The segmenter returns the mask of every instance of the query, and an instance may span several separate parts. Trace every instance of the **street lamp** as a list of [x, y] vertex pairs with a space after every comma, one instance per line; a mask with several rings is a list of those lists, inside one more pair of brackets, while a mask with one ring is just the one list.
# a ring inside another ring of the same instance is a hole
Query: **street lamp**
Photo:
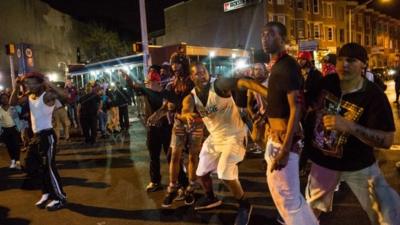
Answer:
[[[349, 42], [352, 42], [352, 10], [350, 7], [349, 12]], [[360, 5], [359, 5], [353, 9], [354, 14], [355, 13], [365, 6], [366, 6], [370, 3], [374, 1], [375, 0], [368, 0], [368, 1]], [[387, 3], [391, 2], [391, 0], [381, 0], [382, 3]]]
[[213, 74], [212, 71], [212, 58], [216, 57], [215, 56], [215, 52], [214, 51], [210, 51], [209, 53], [209, 57], [210, 69], [209, 69], [211, 74]]

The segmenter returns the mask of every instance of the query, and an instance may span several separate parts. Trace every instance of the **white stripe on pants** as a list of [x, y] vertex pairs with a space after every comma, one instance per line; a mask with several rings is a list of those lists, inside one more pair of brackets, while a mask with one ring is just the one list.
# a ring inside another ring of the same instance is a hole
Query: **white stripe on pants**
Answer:
[[276, 153], [276, 151], [280, 149], [281, 145], [280, 143], [273, 142], [269, 140], [266, 147], [265, 158], [267, 162], [267, 181], [270, 192], [278, 211], [287, 225], [315, 225], [319, 224], [313, 212], [310, 207], [306, 202], [300, 191], [299, 170], [299, 154], [290, 152], [288, 162], [286, 166], [280, 170], [271, 171], [272, 161]]

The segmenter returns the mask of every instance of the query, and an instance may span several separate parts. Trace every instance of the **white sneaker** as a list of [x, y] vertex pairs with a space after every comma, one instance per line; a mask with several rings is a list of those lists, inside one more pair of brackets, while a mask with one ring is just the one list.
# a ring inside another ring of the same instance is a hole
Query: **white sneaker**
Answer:
[[45, 208], [46, 204], [46, 203], [49, 199], [50, 194], [48, 193], [46, 193], [42, 195], [41, 199], [37, 202], [36, 203], [35, 205], [39, 208], [43, 208], [41, 209]]
[[12, 169], [16, 168], [16, 161], [15, 160], [11, 160], [11, 164], [10, 164], [9, 168]]
[[58, 200], [54, 200], [52, 201], [48, 204], [46, 205], [46, 209], [49, 211], [55, 211], [65, 207], [66, 201], [64, 200], [65, 201]]

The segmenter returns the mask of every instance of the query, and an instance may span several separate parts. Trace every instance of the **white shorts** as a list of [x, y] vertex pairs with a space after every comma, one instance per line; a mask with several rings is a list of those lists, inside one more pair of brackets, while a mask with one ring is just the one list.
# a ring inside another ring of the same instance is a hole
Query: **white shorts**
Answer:
[[196, 172], [196, 176], [203, 176], [211, 172], [217, 172], [219, 179], [226, 180], [238, 180], [238, 168], [237, 164], [243, 160], [245, 155], [246, 150], [244, 146], [244, 141], [245, 137], [241, 135], [234, 137], [225, 138], [224, 141], [220, 141], [219, 140], [217, 144], [210, 134], [203, 144], [199, 157], [200, 158]]

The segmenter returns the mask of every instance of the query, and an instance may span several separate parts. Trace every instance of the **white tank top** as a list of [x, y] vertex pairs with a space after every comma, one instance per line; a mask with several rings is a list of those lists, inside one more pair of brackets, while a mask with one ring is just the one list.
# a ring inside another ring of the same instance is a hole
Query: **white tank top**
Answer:
[[40, 97], [36, 99], [32, 99], [31, 95], [29, 98], [30, 116], [32, 125], [32, 129], [34, 133], [37, 133], [43, 130], [47, 129], [52, 128], [52, 115], [54, 108], [54, 106], [49, 106], [44, 103], [43, 96], [44, 96], [46, 92], [43, 92], [41, 96]]
[[234, 101], [232, 96], [227, 98], [221, 97], [216, 94], [214, 87], [214, 81], [212, 79], [207, 102], [205, 107], [197, 95], [194, 88], [191, 92], [195, 101], [195, 105], [197, 110], [201, 116], [205, 125], [213, 139], [219, 142], [220, 140], [223, 143], [229, 138], [237, 137], [242, 139], [246, 134], [247, 130], [245, 125], [241, 118], [239, 110]]

